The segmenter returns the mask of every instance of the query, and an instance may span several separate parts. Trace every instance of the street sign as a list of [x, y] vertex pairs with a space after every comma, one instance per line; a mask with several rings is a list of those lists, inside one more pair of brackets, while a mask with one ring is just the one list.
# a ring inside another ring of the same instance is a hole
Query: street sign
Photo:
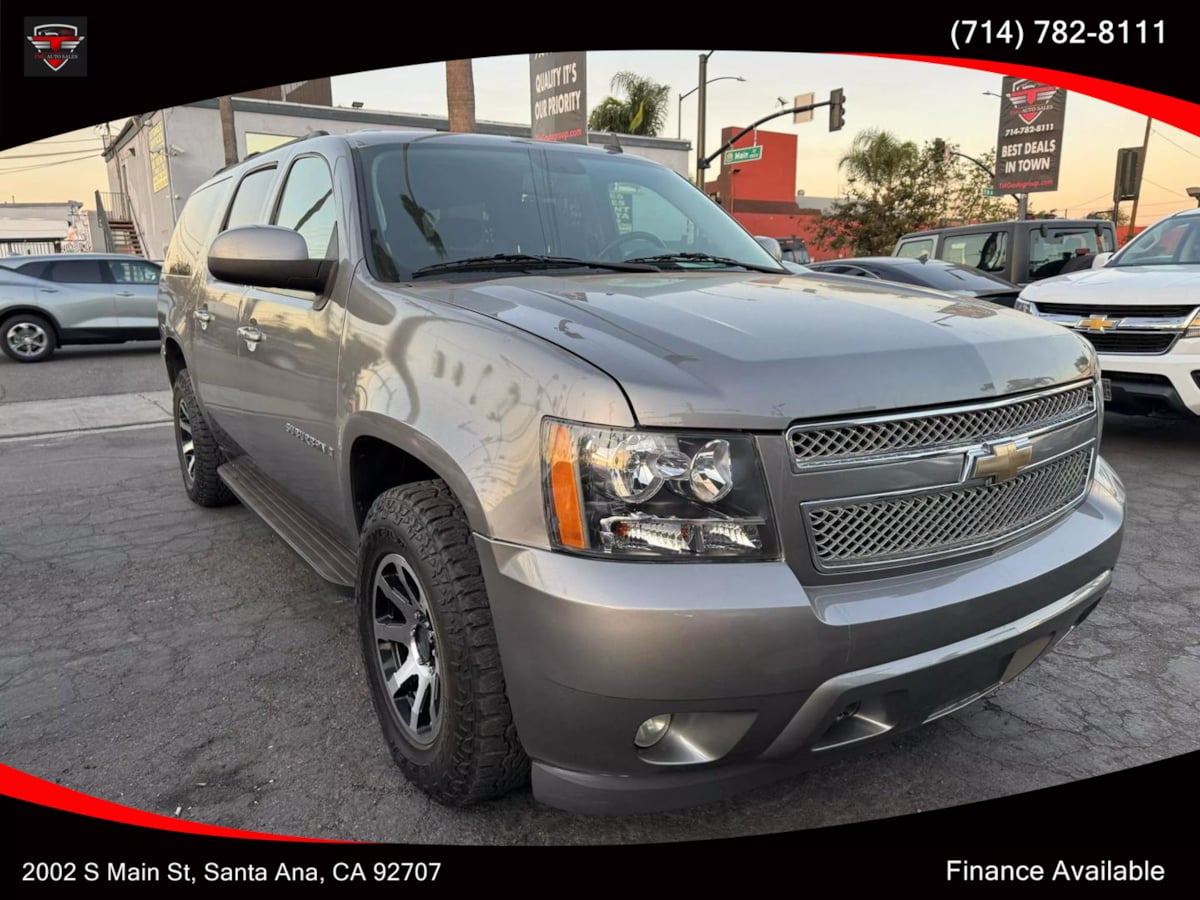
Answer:
[[1113, 201], [1117, 203], [1126, 200], [1134, 200], [1138, 199], [1141, 177], [1142, 147], [1130, 147], [1118, 149]]
[[763, 148], [760, 144], [756, 146], [727, 150], [724, 155], [723, 159], [725, 165], [761, 160], [763, 153]]
[[981, 196], [986, 197], [992, 197], [996, 196], [996, 191], [992, 188], [986, 187], [981, 190]]
[[[815, 94], [812, 92], [795, 96], [794, 107], [811, 106], [814, 102]], [[797, 112], [793, 114], [793, 123], [798, 124], [812, 121], [813, 117], [813, 110], [810, 109], [803, 112]]]

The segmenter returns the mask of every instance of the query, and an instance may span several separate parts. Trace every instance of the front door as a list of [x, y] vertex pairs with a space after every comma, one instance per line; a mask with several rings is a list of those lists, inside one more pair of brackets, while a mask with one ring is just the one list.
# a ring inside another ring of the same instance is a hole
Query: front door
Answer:
[[[244, 420], [239, 428], [238, 442], [274, 481], [325, 518], [335, 519], [336, 464], [337, 372], [343, 307], [327, 297], [307, 292], [249, 287], [242, 303], [238, 333], [239, 371], [242, 379]], [[329, 165], [321, 155], [303, 155], [291, 163], [269, 223], [294, 229], [305, 238], [311, 258], [329, 258], [337, 252], [338, 225], [337, 204]]]
[[104, 263], [110, 276], [114, 295], [117, 326], [127, 333], [127, 337], [149, 340], [158, 339], [157, 310], [158, 287], [161, 271], [158, 265], [131, 256], [127, 259], [108, 260]]

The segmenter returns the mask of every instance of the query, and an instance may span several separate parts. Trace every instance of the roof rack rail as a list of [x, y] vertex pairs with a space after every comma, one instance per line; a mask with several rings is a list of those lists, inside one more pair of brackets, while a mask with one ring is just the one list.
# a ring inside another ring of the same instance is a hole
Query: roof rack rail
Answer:
[[212, 178], [256, 156], [289, 146], [316, 137], [329, 136], [330, 132], [322, 130], [312, 130], [303, 135], [278, 145], [265, 151], [256, 151], [247, 155], [243, 158], [235, 161], [224, 166], [214, 172]]

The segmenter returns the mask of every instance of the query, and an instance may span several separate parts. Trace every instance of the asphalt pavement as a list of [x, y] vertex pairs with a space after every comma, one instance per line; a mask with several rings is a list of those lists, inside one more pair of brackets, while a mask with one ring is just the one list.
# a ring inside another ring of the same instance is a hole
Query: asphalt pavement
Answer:
[[350, 600], [326, 585], [256, 517], [240, 506], [208, 511], [190, 504], [183, 491], [166, 409], [164, 367], [153, 346], [65, 350], [46, 363], [22, 366], [0, 359], [0, 762], [78, 790], [155, 813], [256, 831], [344, 839], [425, 843], [610, 843], [697, 839], [796, 829], [934, 809], [1080, 779], [1200, 748], [1200, 424], [1107, 417], [1103, 451], [1124, 479], [1129, 493], [1128, 530], [1113, 587], [1096, 612], [1051, 655], [989, 699], [849, 760], [715, 804], [673, 813], [612, 818], [576, 816], [538, 805], [527, 790], [463, 812], [440, 807], [406, 782], [387, 755], [367, 693]]

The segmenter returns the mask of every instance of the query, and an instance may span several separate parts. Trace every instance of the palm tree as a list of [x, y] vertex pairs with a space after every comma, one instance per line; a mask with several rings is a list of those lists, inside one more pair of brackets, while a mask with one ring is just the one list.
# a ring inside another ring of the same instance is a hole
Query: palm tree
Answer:
[[446, 60], [446, 85], [449, 126], [450, 132], [474, 132], [476, 124], [472, 60], [468, 59]]
[[589, 128], [596, 131], [655, 136], [659, 134], [666, 121], [671, 87], [628, 71], [622, 71], [613, 76], [610, 86], [614, 93], [624, 94], [624, 98], [609, 96], [593, 109], [589, 118]]
[[876, 196], [912, 172], [913, 168], [921, 165], [921, 150], [913, 141], [902, 141], [889, 131], [874, 128], [861, 131], [854, 137], [850, 151], [839, 160], [839, 169], [844, 170], [851, 182], [862, 182], [872, 187]]

